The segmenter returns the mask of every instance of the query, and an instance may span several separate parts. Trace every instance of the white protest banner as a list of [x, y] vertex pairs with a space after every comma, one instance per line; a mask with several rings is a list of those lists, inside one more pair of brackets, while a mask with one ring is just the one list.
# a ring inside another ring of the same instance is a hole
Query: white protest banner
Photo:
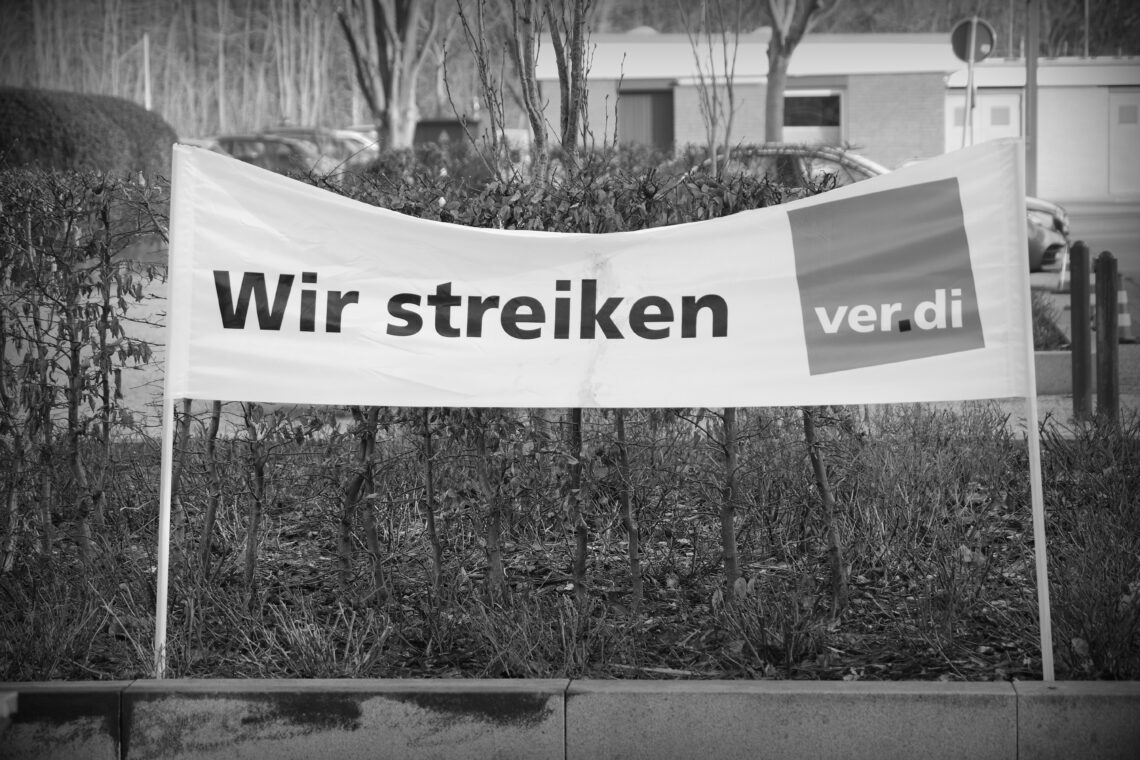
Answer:
[[1024, 198], [1019, 189], [1020, 144], [1004, 140], [981, 145], [802, 201], [708, 221], [634, 232], [594, 235], [478, 229], [424, 220], [369, 206], [200, 149], [177, 146], [172, 214], [170, 391], [176, 397], [295, 403], [413, 406], [614, 407], [755, 406], [929, 401], [1024, 396], [1030, 368], [1026, 354], [1028, 285]]
[[627, 233], [588, 235], [477, 229], [428, 221], [365, 205], [206, 151], [176, 145], [172, 180], [169, 313], [156, 600], [155, 673], [164, 676], [175, 397], [340, 405], [552, 407], [774, 406], [935, 401], [1025, 397], [1044, 678], [1053, 679], [1039, 438], [1033, 369], [1022, 144], [1008, 140], [989, 142], [805, 200], [708, 221]]

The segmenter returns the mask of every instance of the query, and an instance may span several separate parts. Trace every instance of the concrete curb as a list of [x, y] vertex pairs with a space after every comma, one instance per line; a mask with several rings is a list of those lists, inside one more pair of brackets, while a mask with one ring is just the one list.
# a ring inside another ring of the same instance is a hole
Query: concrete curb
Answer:
[[1014, 685], [1018, 698], [1018, 757], [1022, 760], [1064, 760], [1070, 758], [1140, 758], [1140, 682], [1019, 682]]
[[1015, 758], [1017, 741], [1017, 696], [1008, 685], [913, 682], [638, 682], [590, 682], [572, 683], [567, 698], [567, 726], [589, 728], [568, 734], [566, 758], [631, 760], [637, 758], [771, 758], [776, 759], [829, 757], [897, 759], [978, 758]]
[[28, 758], [471, 758], [780, 758], [994, 758], [1028, 760], [1055, 758], [1140, 758], [1140, 682], [966, 683], [916, 682], [451, 680], [357, 680], [185, 680], [114, 682], [0, 684], [0, 692], [17, 692], [20, 700], [12, 723], [0, 737], [0, 756], [13, 760]]

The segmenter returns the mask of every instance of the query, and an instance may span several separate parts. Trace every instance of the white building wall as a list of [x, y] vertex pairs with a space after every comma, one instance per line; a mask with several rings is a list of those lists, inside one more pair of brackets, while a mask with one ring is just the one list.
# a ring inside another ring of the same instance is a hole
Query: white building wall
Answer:
[[1108, 144], [1112, 159], [1109, 166], [1109, 193], [1118, 198], [1140, 198], [1140, 88], [1115, 88], [1109, 91], [1109, 133]]
[[1087, 87], [1041, 87], [1038, 92], [1037, 196], [1063, 202], [1072, 200], [1104, 198], [1109, 195], [1108, 182], [1109, 157], [1108, 134], [1108, 88]]
[[617, 92], [618, 82], [614, 80], [590, 80], [588, 85], [587, 116], [588, 121], [586, 143], [587, 147], [599, 149], [613, 145], [615, 141], [615, 130], [617, 115]]

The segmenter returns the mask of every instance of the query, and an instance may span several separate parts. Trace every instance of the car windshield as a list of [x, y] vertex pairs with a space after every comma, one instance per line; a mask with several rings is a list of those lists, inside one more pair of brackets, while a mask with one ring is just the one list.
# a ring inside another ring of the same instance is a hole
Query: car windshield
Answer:
[[735, 157], [730, 159], [726, 167], [726, 172], [760, 175], [765, 176], [774, 182], [787, 187], [805, 187], [805, 180], [801, 159], [795, 156], [783, 154], [773, 155], [750, 156], [742, 158]]
[[728, 171], [760, 174], [785, 187], [805, 188], [822, 185], [833, 177], [835, 187], [844, 186], [870, 178], [874, 173], [857, 164], [842, 162], [828, 156], [790, 151], [769, 153], [734, 158], [729, 162]]
[[844, 186], [870, 178], [872, 175], [859, 167], [852, 165], [842, 164], [824, 157], [812, 156], [804, 159], [807, 166], [807, 175], [812, 184], [821, 184], [828, 175], [834, 176], [835, 187]]

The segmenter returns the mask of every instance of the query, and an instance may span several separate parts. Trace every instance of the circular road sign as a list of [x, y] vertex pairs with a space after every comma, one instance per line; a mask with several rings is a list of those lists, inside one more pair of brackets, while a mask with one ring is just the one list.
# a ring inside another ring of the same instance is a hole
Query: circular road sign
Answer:
[[[994, 49], [996, 37], [993, 27], [987, 22], [975, 17], [961, 21], [955, 25], [951, 33], [951, 42], [953, 51], [958, 58], [967, 62], [977, 62], [986, 58]], [[971, 37], [973, 37], [973, 56], [970, 55]]]

